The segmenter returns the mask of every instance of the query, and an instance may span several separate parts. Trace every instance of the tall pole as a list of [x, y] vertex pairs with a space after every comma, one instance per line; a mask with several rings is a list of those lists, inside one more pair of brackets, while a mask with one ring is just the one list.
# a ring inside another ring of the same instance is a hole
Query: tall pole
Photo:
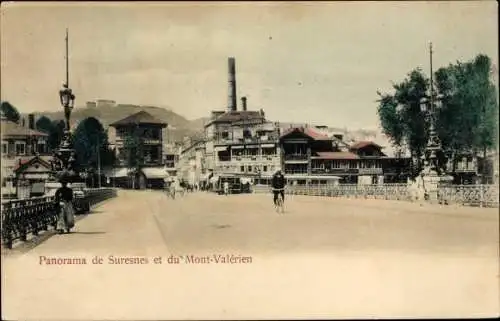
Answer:
[[71, 176], [75, 174], [74, 167], [76, 159], [76, 154], [72, 147], [70, 128], [70, 118], [72, 109], [74, 105], [75, 96], [69, 86], [69, 33], [66, 27], [65, 46], [65, 68], [66, 66], [65, 74], [66, 78], [62, 88], [59, 92], [60, 101], [64, 111], [65, 121], [65, 129], [63, 137], [59, 147], [56, 151], [52, 164], [53, 164], [53, 170], [56, 176], [63, 176], [67, 175]]
[[[433, 73], [433, 57], [432, 42], [429, 43], [430, 61], [430, 109], [432, 110], [430, 110], [432, 117], [434, 114], [434, 92]], [[430, 125], [433, 125], [433, 121], [432, 119], [432, 124]]]
[[66, 83], [69, 89], [69, 39], [68, 28], [66, 28], [66, 36], [65, 41], [66, 47], [65, 46], [66, 57], [65, 55], [66, 61]]

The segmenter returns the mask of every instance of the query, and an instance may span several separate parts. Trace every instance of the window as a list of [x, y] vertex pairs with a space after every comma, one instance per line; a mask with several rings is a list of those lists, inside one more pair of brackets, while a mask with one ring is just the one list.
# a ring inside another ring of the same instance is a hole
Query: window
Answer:
[[19, 155], [24, 155], [25, 153], [26, 146], [25, 143], [17, 143], [15, 144], [16, 148], [16, 154]]
[[251, 138], [252, 135], [250, 130], [248, 129], [244, 129], [243, 132], [243, 138]]
[[38, 142], [37, 148], [37, 152], [41, 154], [46, 153], [46, 146], [44, 141], [40, 142]]

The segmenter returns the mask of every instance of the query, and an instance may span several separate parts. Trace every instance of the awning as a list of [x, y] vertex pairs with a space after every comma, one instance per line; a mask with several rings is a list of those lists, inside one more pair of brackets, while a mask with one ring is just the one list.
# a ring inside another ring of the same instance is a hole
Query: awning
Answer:
[[167, 177], [169, 177], [169, 175], [163, 167], [159, 167], [161, 168], [142, 168], [141, 171], [143, 172], [147, 179], [163, 179]]
[[301, 180], [305, 179], [322, 180], [340, 180], [341, 177], [337, 176], [327, 175], [321, 176], [323, 175], [286, 175], [285, 173], [285, 178], [288, 179], [295, 180], [293, 179]]
[[261, 147], [264, 148], [271, 148], [275, 147], [275, 144], [262, 144]]
[[126, 168], [113, 168], [115, 169], [107, 170], [104, 172], [107, 177], [117, 178], [122, 177], [127, 177], [128, 175], [128, 169]]
[[247, 177], [242, 177], [241, 176], [240, 181], [243, 184], [247, 184], [247, 183], [251, 184], [252, 183], [252, 179]]

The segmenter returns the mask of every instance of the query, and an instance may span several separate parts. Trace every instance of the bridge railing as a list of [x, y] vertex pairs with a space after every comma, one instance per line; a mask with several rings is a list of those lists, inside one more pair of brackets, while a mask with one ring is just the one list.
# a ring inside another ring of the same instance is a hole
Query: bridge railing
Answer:
[[[2, 242], [7, 248], [11, 249], [15, 240], [27, 241], [29, 235], [36, 236], [42, 231], [48, 231], [50, 226], [52, 229], [56, 229], [58, 216], [54, 201], [54, 196], [45, 196], [19, 200], [10, 200], [1, 203], [1, 234]], [[94, 189], [85, 189], [83, 197], [74, 198], [75, 207], [82, 206], [88, 210], [96, 204], [105, 200], [116, 196], [116, 190], [109, 188], [98, 188]]]
[[[337, 197], [368, 199], [401, 200], [399, 201], [414, 201], [417, 197], [417, 193], [414, 188], [405, 184], [360, 185], [354, 184], [340, 184], [338, 185], [303, 185], [287, 186], [285, 190], [285, 194], [294, 195]], [[499, 202], [498, 197], [499, 193], [499, 189], [498, 185], [451, 185], [439, 187], [438, 191], [439, 201], [445, 204], [453, 204], [469, 206], [494, 207], [499, 207]], [[270, 193], [272, 189], [268, 186], [262, 185], [257, 185], [253, 187], [253, 193]]]
[[451, 185], [442, 187], [439, 190], [440, 196], [449, 204], [453, 204], [469, 206], [494, 207], [499, 207], [499, 185]]

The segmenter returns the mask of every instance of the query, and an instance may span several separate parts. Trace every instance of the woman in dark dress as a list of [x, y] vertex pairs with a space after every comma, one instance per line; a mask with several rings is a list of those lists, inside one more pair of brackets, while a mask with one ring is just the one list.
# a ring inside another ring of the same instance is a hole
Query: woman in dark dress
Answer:
[[67, 186], [67, 181], [61, 181], [62, 186], [56, 191], [55, 195], [55, 199], [56, 207], [58, 214], [57, 228], [58, 232], [62, 234], [65, 230], [69, 233], [70, 229], [74, 226], [74, 211], [72, 202], [73, 200], [73, 190]]

